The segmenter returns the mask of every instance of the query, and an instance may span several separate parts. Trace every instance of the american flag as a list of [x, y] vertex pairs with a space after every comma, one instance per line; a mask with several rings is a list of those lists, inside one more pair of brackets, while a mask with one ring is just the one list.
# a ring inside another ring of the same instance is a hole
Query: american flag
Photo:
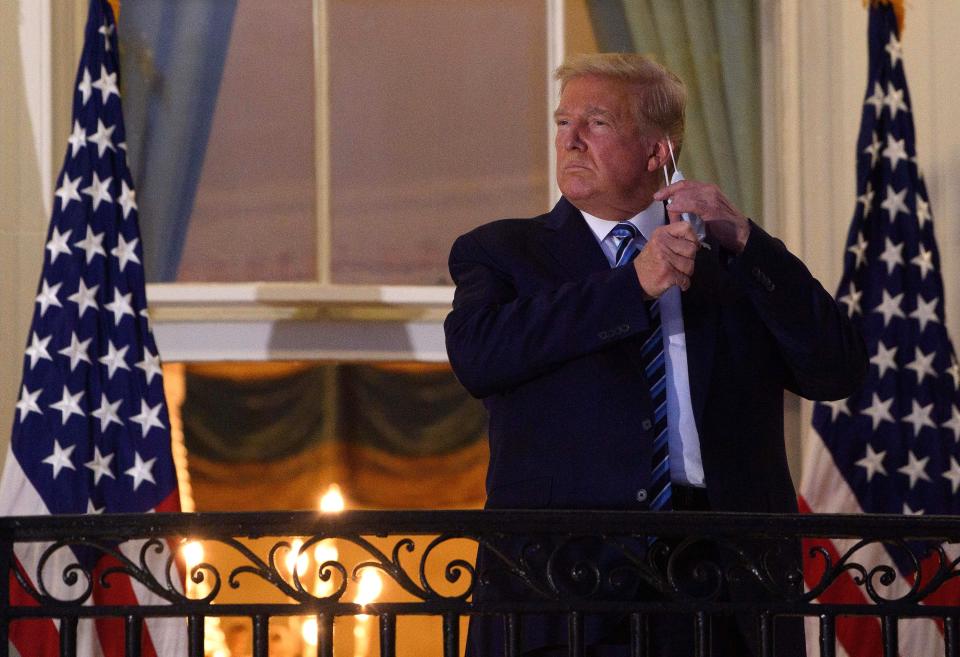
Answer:
[[[55, 195], [33, 319], [25, 351], [22, 382], [0, 489], [0, 514], [13, 515], [136, 513], [180, 510], [159, 355], [149, 327], [136, 197], [127, 163], [119, 84], [118, 45], [114, 15], [106, 0], [92, 0], [73, 98], [72, 131]], [[57, 624], [51, 620], [13, 623], [10, 642], [20, 655], [57, 655]], [[121, 621], [80, 622], [78, 646], [81, 654], [111, 656], [124, 654]], [[177, 621], [149, 619], [143, 635], [143, 655], [185, 655], [185, 634]], [[112, 604], [158, 604], [162, 601], [138, 583], [114, 575], [106, 589], [95, 588], [94, 601]], [[101, 572], [114, 563], [93, 551], [60, 550], [60, 567], [77, 560], [90, 572]], [[35, 581], [42, 545], [20, 545], [15, 551], [20, 568]], [[53, 595], [68, 599], [76, 593], [64, 585], [59, 571], [48, 565], [43, 579]], [[11, 579], [12, 602], [30, 604], [22, 588]], [[135, 555], [139, 545], [121, 544], [123, 552]]]
[[[958, 404], [960, 369], [944, 323], [943, 286], [928, 194], [917, 164], [914, 127], [897, 22], [892, 6], [873, 2], [869, 10], [869, 75], [857, 148], [857, 202], [849, 234], [838, 298], [864, 335], [872, 366], [862, 391], [844, 400], [814, 405], [811, 449], [807, 450], [801, 492], [801, 509], [808, 512], [839, 513], [951, 514], [960, 513], [960, 410]], [[880, 627], [878, 619], [848, 619], [837, 626], [841, 648], [852, 657], [881, 654]], [[900, 623], [900, 654], [904, 657], [925, 657], [943, 652], [942, 633], [934, 621], [918, 620]], [[888, 563], [899, 570], [898, 583], [886, 595], [904, 593], [917, 574], [903, 553], [874, 546], [858, 553], [860, 563]], [[865, 594], [851, 579], [841, 580], [821, 601], [867, 602]], [[837, 558], [851, 544], [830, 541], [818, 543]]]

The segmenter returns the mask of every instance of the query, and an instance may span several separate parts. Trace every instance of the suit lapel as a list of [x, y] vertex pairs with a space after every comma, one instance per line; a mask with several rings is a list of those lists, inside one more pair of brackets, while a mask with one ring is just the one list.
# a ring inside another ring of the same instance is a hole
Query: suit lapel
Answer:
[[[718, 300], [722, 295], [726, 274], [719, 263], [719, 245], [713, 244], [711, 248], [698, 251], [691, 288], [681, 296], [686, 341], [691, 403], [698, 430], [702, 425], [701, 421], [712, 372], [716, 339]], [[573, 281], [581, 279], [590, 274], [608, 269], [609, 265], [592, 232], [577, 209], [562, 197], [547, 217], [541, 245]]]
[[698, 431], [702, 432], [702, 416], [710, 383], [713, 365], [716, 340], [718, 305], [717, 301], [725, 273], [719, 265], [719, 245], [713, 244], [711, 249], [700, 249], [697, 255], [691, 287], [681, 295], [681, 301], [687, 354], [688, 374], [692, 408]]
[[578, 210], [562, 197], [547, 217], [541, 246], [558, 262], [572, 280], [579, 280], [592, 273], [608, 269], [609, 265], [594, 235]]

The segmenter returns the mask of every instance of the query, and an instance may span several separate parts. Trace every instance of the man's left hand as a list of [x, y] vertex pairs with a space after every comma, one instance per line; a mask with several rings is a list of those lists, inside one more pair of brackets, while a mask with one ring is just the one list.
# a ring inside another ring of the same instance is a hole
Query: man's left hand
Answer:
[[722, 247], [736, 254], [741, 253], [745, 247], [750, 230], [750, 225], [746, 217], [730, 202], [716, 185], [689, 180], [683, 180], [660, 189], [654, 195], [655, 201], [668, 201], [668, 213], [673, 217], [678, 217], [683, 213], [692, 213], [698, 215], [703, 220], [710, 235], [719, 242]]

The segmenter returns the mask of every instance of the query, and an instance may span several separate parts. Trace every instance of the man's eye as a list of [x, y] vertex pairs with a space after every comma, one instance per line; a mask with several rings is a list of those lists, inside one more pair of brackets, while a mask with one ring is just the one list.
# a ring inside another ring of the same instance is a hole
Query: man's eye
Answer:
[[561, 119], [557, 119], [559, 120], [556, 120], [556, 124], [558, 127], [567, 125], [570, 122], [567, 120]]

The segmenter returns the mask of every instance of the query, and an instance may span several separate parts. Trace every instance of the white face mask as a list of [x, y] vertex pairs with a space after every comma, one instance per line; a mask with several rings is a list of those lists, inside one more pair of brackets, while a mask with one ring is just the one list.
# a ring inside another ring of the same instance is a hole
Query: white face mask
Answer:
[[[703, 220], [695, 214], [691, 213], [682, 213], [682, 219], [687, 222], [690, 223], [702, 245], [709, 248], [709, 245], [705, 243], [706, 232]], [[666, 186], [686, 179], [678, 168], [671, 141], [667, 136], [667, 143], [674, 171], [672, 176], [668, 175], [667, 166], [665, 162], [663, 169]]]

